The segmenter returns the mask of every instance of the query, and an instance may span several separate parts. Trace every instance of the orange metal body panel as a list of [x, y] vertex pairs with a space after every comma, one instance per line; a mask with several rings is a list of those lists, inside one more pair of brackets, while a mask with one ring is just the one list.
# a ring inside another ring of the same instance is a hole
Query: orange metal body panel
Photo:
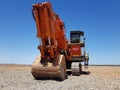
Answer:
[[80, 56], [81, 54], [81, 49], [80, 45], [71, 45], [70, 48], [71, 48], [71, 52], [72, 56]]

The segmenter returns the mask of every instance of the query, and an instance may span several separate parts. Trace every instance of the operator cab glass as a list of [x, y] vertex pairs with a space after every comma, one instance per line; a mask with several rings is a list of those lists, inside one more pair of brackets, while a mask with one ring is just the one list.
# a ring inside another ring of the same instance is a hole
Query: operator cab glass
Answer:
[[74, 34], [76, 33], [70, 35], [71, 41], [71, 43], [80, 43], [80, 34]]

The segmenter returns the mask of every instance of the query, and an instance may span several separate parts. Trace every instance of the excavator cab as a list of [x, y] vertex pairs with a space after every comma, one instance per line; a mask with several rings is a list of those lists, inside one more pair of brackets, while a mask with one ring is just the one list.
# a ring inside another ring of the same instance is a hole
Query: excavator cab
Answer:
[[[81, 47], [84, 47], [85, 46], [84, 41], [83, 37], [84, 39], [84, 32], [80, 31], [71, 31], [70, 34], [70, 44], [71, 52], [73, 57], [76, 56], [74, 57], [79, 56], [83, 55], [82, 54]], [[82, 39], [83, 39], [83, 40], [82, 41]]]
[[70, 42], [73, 43], [80, 43], [80, 36], [84, 36], [84, 32], [80, 31], [71, 31], [70, 34]]
[[85, 47], [85, 43], [84, 32], [82, 31], [76, 30], [78, 31], [70, 31], [70, 41], [69, 45], [71, 54], [71, 65], [68, 66], [71, 67], [71, 71], [73, 75], [79, 75], [79, 74], [82, 70], [82, 65], [81, 64], [83, 61], [86, 69], [88, 65], [89, 56], [86, 54]]

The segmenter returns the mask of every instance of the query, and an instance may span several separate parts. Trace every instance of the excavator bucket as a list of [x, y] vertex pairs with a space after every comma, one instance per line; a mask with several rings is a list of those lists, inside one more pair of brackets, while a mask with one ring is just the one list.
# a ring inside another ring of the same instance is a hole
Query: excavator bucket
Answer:
[[37, 56], [35, 61], [34, 61], [32, 65], [32, 69], [31, 72], [34, 78], [37, 79], [47, 79], [45, 78], [56, 79], [63, 80], [67, 78], [66, 67], [65, 59], [64, 55], [60, 55], [58, 59], [59, 59], [59, 62], [57, 66], [54, 66], [53, 63], [48, 62], [48, 64], [44, 66], [44, 65], [40, 63], [41, 59], [41, 56]]

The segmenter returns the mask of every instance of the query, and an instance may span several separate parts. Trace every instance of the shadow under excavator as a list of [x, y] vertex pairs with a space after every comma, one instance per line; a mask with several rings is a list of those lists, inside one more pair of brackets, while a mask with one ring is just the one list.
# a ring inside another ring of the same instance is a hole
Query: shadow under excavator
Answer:
[[88, 75], [92, 72], [88, 71], [82, 71], [81, 74], [86, 75]]
[[[92, 72], [88, 71], [83, 71], [79, 74], [82, 75], [88, 75]], [[69, 75], [72, 75], [72, 72], [71, 71], [67, 71], [68, 76]]]

